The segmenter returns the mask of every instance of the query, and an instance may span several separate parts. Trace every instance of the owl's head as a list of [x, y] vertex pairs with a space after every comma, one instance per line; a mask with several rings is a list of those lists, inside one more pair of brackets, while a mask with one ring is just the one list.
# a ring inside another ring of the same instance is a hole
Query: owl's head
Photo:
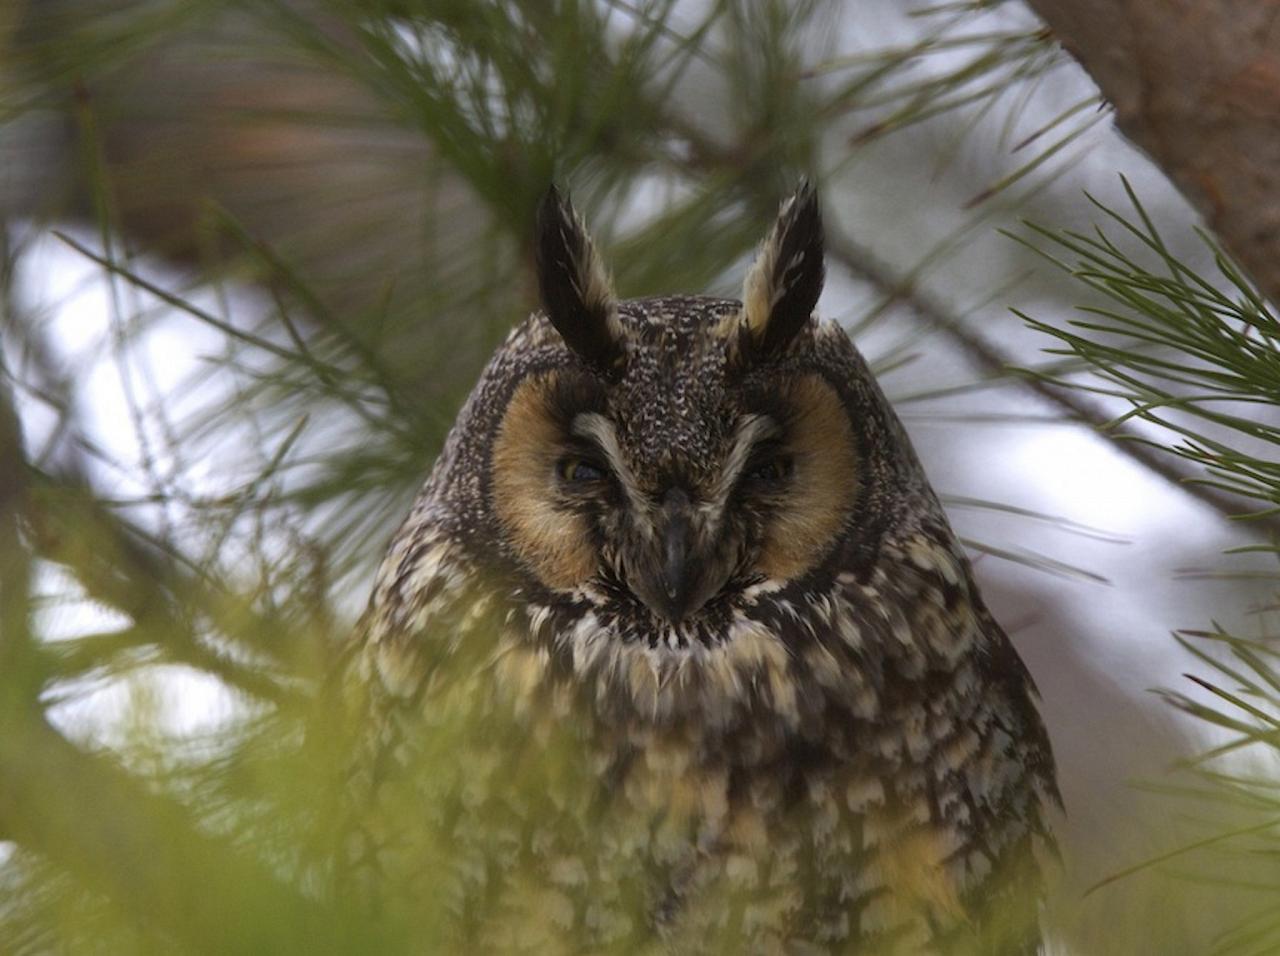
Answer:
[[539, 212], [536, 265], [544, 309], [515, 330], [488, 368], [464, 417], [465, 445], [452, 457], [467, 462], [467, 476], [454, 475], [474, 504], [480, 498], [487, 543], [495, 543], [532, 589], [587, 597], [623, 631], [675, 644], [714, 642], [726, 615], [762, 590], [776, 591], [848, 565], [859, 544], [874, 550], [869, 504], [888, 480], [895, 425], [865, 365], [837, 325], [820, 325], [813, 313], [824, 278], [822, 225], [815, 193], [805, 184], [783, 207], [745, 279], [742, 301], [690, 296], [620, 300], [579, 216], [553, 189]]

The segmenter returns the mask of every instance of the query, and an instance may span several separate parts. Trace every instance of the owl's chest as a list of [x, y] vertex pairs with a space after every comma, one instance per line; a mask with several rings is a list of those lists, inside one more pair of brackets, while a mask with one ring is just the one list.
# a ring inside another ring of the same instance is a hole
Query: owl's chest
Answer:
[[844, 733], [798, 735], [774, 714], [749, 715], [726, 732], [683, 720], [667, 726], [605, 716], [569, 686], [546, 687], [516, 713], [480, 702], [495, 688], [481, 684], [466, 694], [474, 706], [463, 767], [452, 781], [433, 771], [427, 805], [452, 808], [436, 817], [457, 879], [455, 908], [480, 940], [500, 950], [538, 936], [537, 952], [642, 948], [657, 941], [676, 952], [775, 951], [804, 942], [823, 952], [916, 952], [933, 927], [960, 912], [957, 872], [946, 863], [958, 844], [956, 835], [907, 794], [907, 786], [880, 756], [850, 754]]
[[966, 894], [991, 871], [997, 797], [1015, 761], [972, 674], [962, 669], [949, 681], [926, 689], [885, 686], [874, 709], [863, 705], [856, 686], [834, 682], [800, 656], [770, 658], [771, 644], [744, 634], [733, 655], [669, 671], [612, 643], [575, 659], [522, 633], [430, 680], [398, 736], [412, 783], [408, 799], [425, 811], [423, 833], [385, 833], [378, 842], [395, 847], [391, 859], [420, 871], [424, 858], [442, 861], [427, 876], [445, 879], [447, 905], [468, 938], [494, 950], [564, 951], [641, 950], [654, 944], [673, 951], [780, 951], [804, 942], [812, 952], [920, 952], [942, 927], [965, 924]]

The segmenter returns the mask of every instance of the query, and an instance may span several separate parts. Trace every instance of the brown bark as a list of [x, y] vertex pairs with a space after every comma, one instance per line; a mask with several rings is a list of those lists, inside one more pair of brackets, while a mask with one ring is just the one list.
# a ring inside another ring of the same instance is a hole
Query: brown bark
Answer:
[[1280, 304], [1280, 0], [1027, 0], [1069, 52], [1082, 64], [1114, 107], [1118, 128], [1162, 167], [1205, 218], [1232, 256], [1243, 265], [1269, 300]]

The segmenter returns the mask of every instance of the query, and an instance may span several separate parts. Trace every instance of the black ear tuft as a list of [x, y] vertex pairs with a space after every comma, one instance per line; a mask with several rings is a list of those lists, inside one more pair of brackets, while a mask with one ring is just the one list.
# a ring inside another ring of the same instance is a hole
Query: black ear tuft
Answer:
[[785, 348], [812, 315], [822, 290], [825, 274], [822, 221], [816, 192], [808, 181], [802, 181], [793, 196], [783, 205], [773, 229], [765, 240], [744, 282], [743, 299], [743, 321], [759, 354], [775, 353]]
[[617, 303], [610, 278], [581, 220], [567, 199], [562, 197], [553, 184], [540, 204], [537, 216], [535, 257], [541, 299], [548, 317], [569, 348], [585, 362], [602, 373], [614, 375], [623, 358], [622, 328], [617, 316]]

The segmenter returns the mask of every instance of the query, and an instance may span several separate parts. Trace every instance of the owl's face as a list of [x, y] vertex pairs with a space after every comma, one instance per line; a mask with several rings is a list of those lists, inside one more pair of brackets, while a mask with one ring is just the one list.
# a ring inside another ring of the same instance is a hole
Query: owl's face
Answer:
[[[540, 213], [538, 272], [544, 308], [519, 325], [498, 349], [473, 391], [411, 515], [385, 558], [373, 599], [384, 631], [412, 635], [459, 615], [451, 645], [489, 653], [507, 688], [532, 688], [565, 675], [616, 719], [654, 723], [691, 719], [730, 729], [753, 713], [773, 713], [787, 727], [808, 718], [820, 725], [825, 700], [856, 701], [858, 713], [874, 712], [885, 662], [919, 673], [935, 658], [948, 668], [963, 649], [964, 620], [965, 572], [949, 530], [899, 422], [843, 329], [813, 316], [823, 279], [822, 234], [816, 198], [804, 188], [783, 209], [747, 274], [741, 301], [685, 296], [619, 301], [579, 219], [553, 192]], [[417, 655], [415, 641], [377, 639], [380, 669], [394, 674], [422, 672], [397, 661]], [[933, 615], [916, 636], [902, 609], [918, 606]], [[495, 646], [462, 637], [488, 620]]]
[[851, 417], [849, 395], [840, 391], [848, 369], [831, 357], [853, 352], [840, 329], [820, 326], [811, 318], [823, 278], [821, 226], [814, 194], [806, 188], [785, 207], [746, 280], [743, 302], [699, 296], [618, 301], [577, 215], [553, 193], [540, 214], [539, 270], [545, 310], [516, 331], [506, 350], [521, 357], [500, 372], [507, 390], [486, 450], [487, 506], [505, 550], [538, 587], [552, 593], [589, 594], [615, 624], [662, 644], [716, 643], [728, 614], [753, 594], [801, 581], [826, 560], [846, 533], [859, 498], [864, 424]]
[[570, 592], [590, 584], [625, 608], [676, 626], [715, 614], [751, 585], [788, 582], [805, 574], [829, 552], [850, 513], [856, 494], [856, 454], [851, 423], [835, 390], [818, 371], [796, 372], [794, 354], [788, 364], [746, 361], [734, 335], [715, 334], [717, 326], [736, 327], [741, 308], [725, 300], [665, 299], [620, 304], [616, 319], [625, 332], [626, 350], [615, 375], [603, 375], [565, 352], [563, 364], [528, 375], [516, 389], [504, 413], [492, 451], [492, 504], [522, 563], [548, 588]]

